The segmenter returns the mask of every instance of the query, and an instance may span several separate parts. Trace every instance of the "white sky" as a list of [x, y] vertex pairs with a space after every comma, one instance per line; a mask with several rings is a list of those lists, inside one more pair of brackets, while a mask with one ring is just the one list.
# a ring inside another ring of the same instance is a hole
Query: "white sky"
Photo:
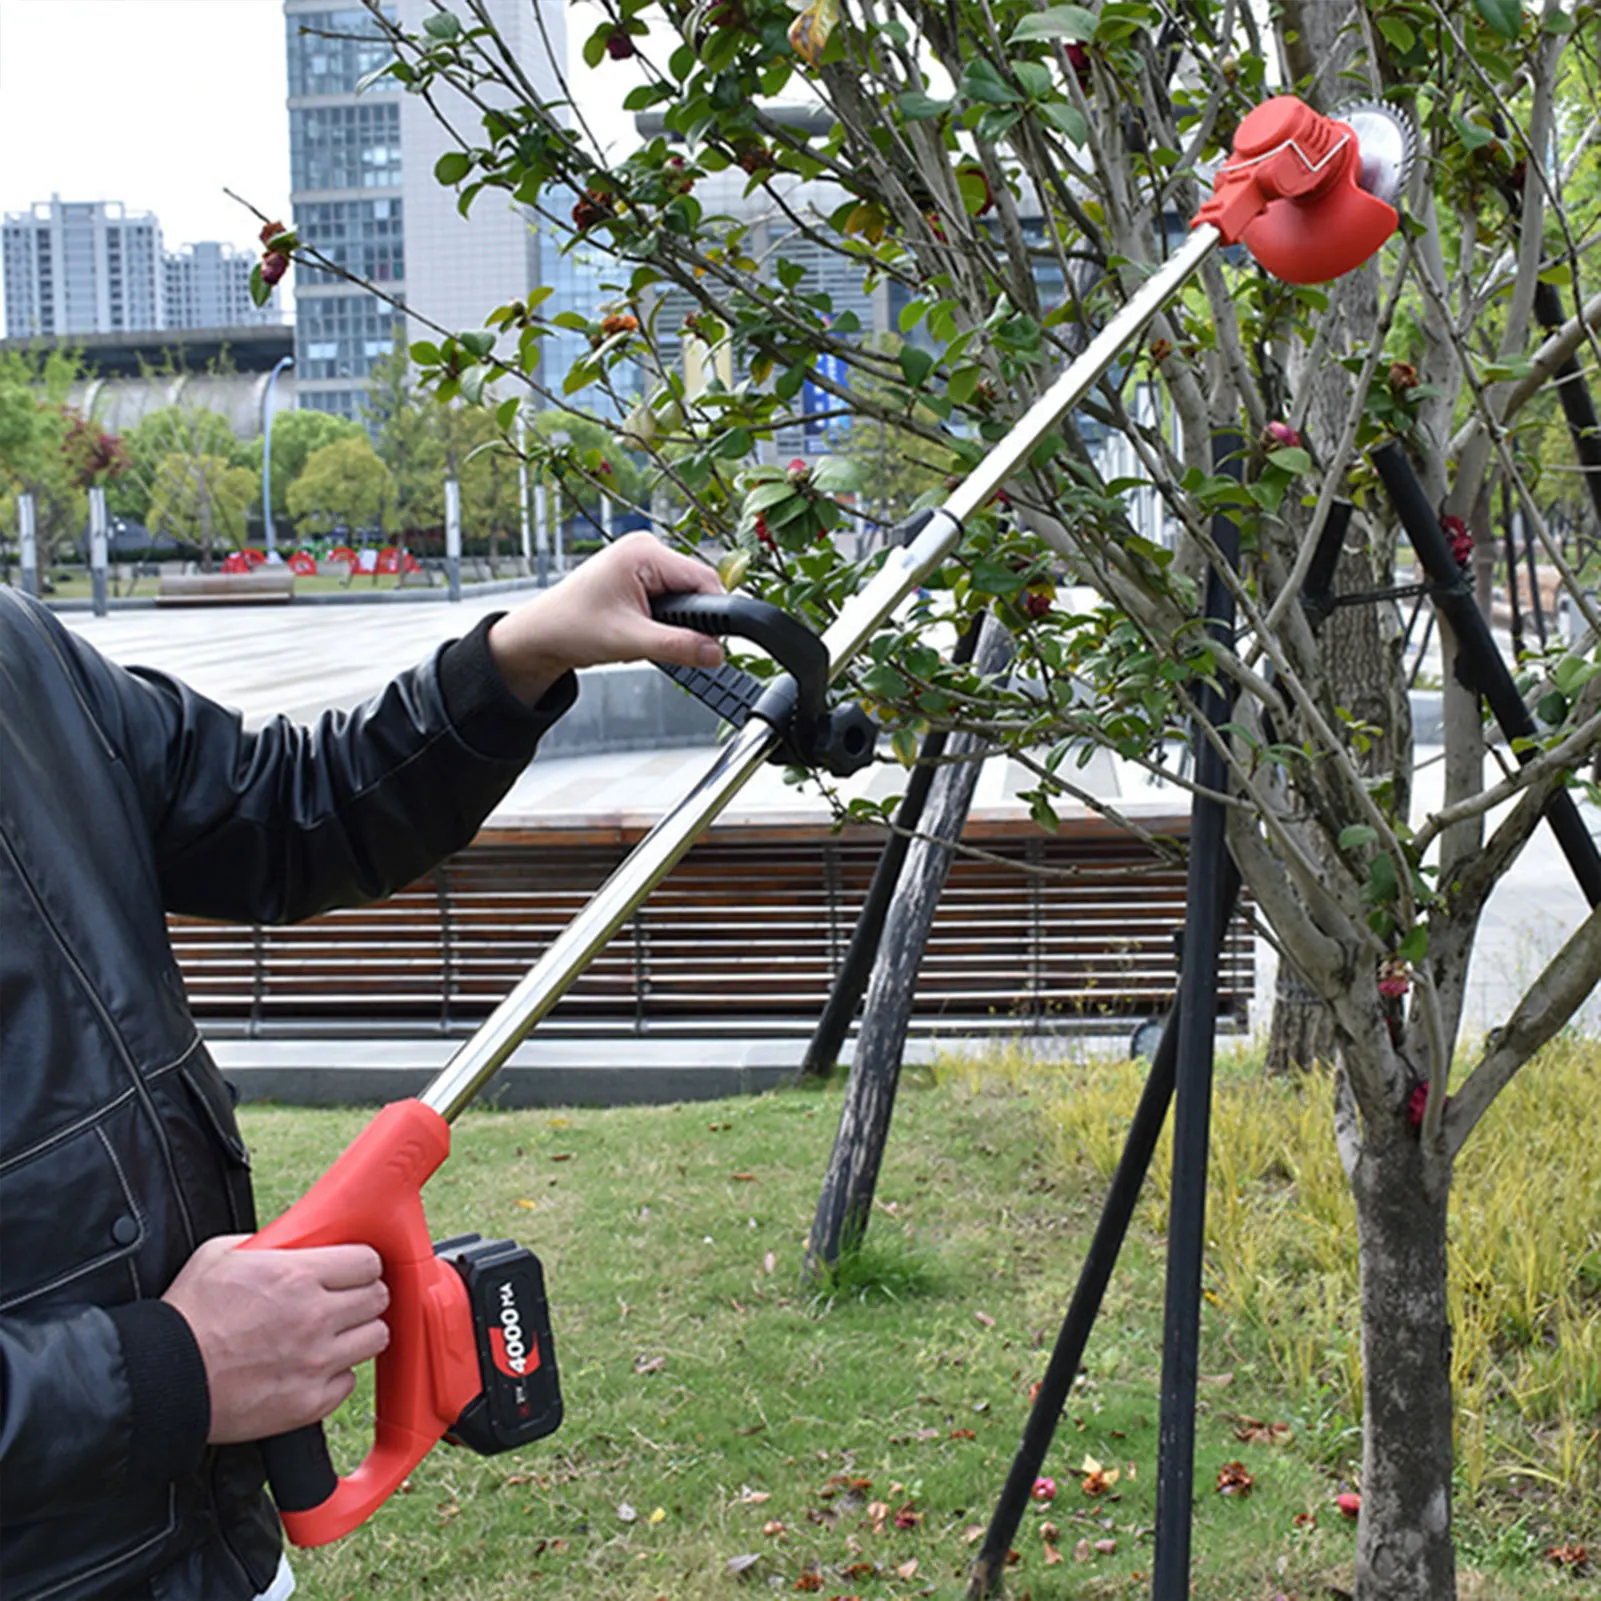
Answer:
[[160, 218], [166, 248], [212, 239], [252, 248], [260, 224], [222, 191], [226, 186], [272, 215], [288, 215], [289, 172], [284, 24], [281, 0], [0, 0], [0, 212], [21, 211], [58, 193], [66, 201], [120, 200], [130, 211], [152, 211]]
[[[0, 213], [20, 212], [55, 195], [69, 201], [120, 201], [131, 212], [153, 212], [160, 220], [166, 249], [211, 239], [255, 250], [259, 223], [223, 190], [228, 188], [272, 216], [290, 220], [285, 25], [281, 0], [0, 0]], [[628, 122], [617, 103], [633, 73], [622, 63], [608, 63], [593, 83], [576, 57], [597, 13], [580, 4], [567, 17], [574, 86], [609, 133], [624, 131]]]

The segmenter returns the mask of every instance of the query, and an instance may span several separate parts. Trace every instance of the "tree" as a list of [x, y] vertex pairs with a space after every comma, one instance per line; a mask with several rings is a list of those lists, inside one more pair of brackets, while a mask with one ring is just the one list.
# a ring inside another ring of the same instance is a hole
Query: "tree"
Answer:
[[[1228, 775], [1229, 846], [1262, 920], [1327, 1017], [1339, 1062], [1335, 1125], [1357, 1208], [1366, 1389], [1357, 1596], [1413, 1601], [1454, 1595], [1445, 1241], [1454, 1158], [1504, 1087], [1601, 979], [1601, 911], [1594, 911], [1452, 1081], [1469, 957], [1488, 896], [1550, 804], [1601, 746], [1600, 620], [1507, 433], [1549, 379], [1556, 349], [1596, 351], [1595, 204], [1575, 178], [1592, 159], [1597, 66], [1579, 10], [1541, 0], [1283, 0], [1269, 12], [1226, 0], [1110, 0], [1098, 9], [1018, 0], [812, 0], [797, 13], [775, 0], [695, 5], [612, 0], [584, 55], [597, 71], [629, 73], [628, 109], [659, 111], [664, 129], [617, 157], [533, 96], [477, 0], [409, 35], [389, 23], [397, 79], [430, 97], [459, 138], [436, 172], [468, 209], [485, 190], [513, 196], [613, 258], [617, 300], [597, 317], [543, 316], [541, 291], [487, 313], [486, 329], [419, 340], [411, 354], [439, 395], [481, 401], [492, 382], [521, 376], [546, 405], [610, 420], [636, 369], [645, 390], [623, 433], [648, 456], [682, 538], [743, 548], [753, 589], [823, 624], [862, 581], [866, 565], [825, 535], [844, 513], [813, 473], [778, 469], [777, 441], [802, 425], [807, 383], [907, 439], [941, 477], [962, 477], [1053, 378], [1075, 337], [1106, 322], [1163, 257], [1246, 111], [1280, 81], [1324, 111], [1365, 95], [1417, 116], [1421, 155], [1401, 233], [1379, 258], [1333, 288], [1282, 284], [1249, 261], [1210, 261], [990, 505], [967, 520], [961, 551], [931, 588], [932, 617], [957, 629], [990, 607], [1014, 629], [1022, 675], [995, 678], [942, 660], [918, 634], [887, 631], [853, 668], [854, 687], [915, 733], [951, 726], [1034, 767], [1036, 813], [1048, 826], [1079, 756], [1095, 745], [1160, 769], [1204, 683], [1224, 685], [1234, 710], [1214, 739]], [[1446, 637], [1446, 804], [1426, 817], [1413, 808], [1404, 661], [1393, 602], [1319, 633], [1300, 604], [1307, 563], [1338, 501], [1354, 506], [1336, 587], [1379, 589], [1396, 571], [1397, 523], [1368, 459], [1386, 441], [1404, 447], [1466, 557], [1493, 560], [1485, 485], [1504, 481], [1590, 630], [1579, 646], [1522, 662], [1536, 727], [1506, 767], [1488, 766], [1481, 704], [1457, 675], [1458, 640]], [[1171, 548], [1130, 528], [1125, 491], [1097, 473], [1090, 437], [1107, 430], [1123, 439], [1176, 531]], [[1200, 579], [1210, 564], [1232, 591], [1242, 628], [1232, 644], [1206, 635]], [[566, 375], [540, 376], [540, 346], [576, 321], [589, 345]], [[1238, 523], [1245, 553], [1238, 573], [1219, 559], [1209, 520], [1221, 512]], [[1099, 593], [1095, 608], [1029, 604], [1058, 576]], [[1530, 318], [1541, 277], [1561, 289], [1562, 328], [1549, 335]], [[875, 295], [897, 307], [898, 346], [867, 326]], [[773, 109], [794, 89], [827, 112], [807, 122]], [[1218, 470], [1213, 440], [1233, 438], [1238, 474]]]
[[57, 350], [36, 357], [13, 351], [0, 353], [0, 501], [7, 528], [17, 527], [17, 496], [26, 493], [34, 496], [37, 549], [42, 569], [78, 545], [87, 523], [86, 489], [93, 483], [106, 481], [113, 458], [109, 448], [101, 449], [98, 433], [90, 440], [85, 422], [68, 404], [67, 395], [81, 372], [76, 358]]
[[[315, 452], [335, 442], [364, 436], [364, 428], [354, 420], [319, 411], [297, 409], [274, 415], [272, 422], [272, 485], [274, 518], [291, 516], [288, 493]], [[247, 462], [259, 475], [262, 465], [263, 442], [258, 438], [249, 444]]]
[[217, 454], [173, 451], [163, 458], [153, 473], [148, 496], [148, 526], [154, 534], [167, 534], [201, 549], [203, 561], [208, 563], [219, 538], [235, 549], [244, 547], [247, 534], [247, 516], [260, 491], [254, 474]]
[[395, 497], [394, 479], [363, 432], [354, 433], [314, 450], [288, 491], [287, 507], [302, 533], [313, 537], [376, 529], [387, 530], [392, 520]]
[[241, 547], [246, 541], [248, 512], [259, 500], [259, 477], [250, 465], [250, 448], [237, 438], [224, 415], [212, 410], [179, 403], [153, 410], [128, 430], [124, 441], [130, 467], [108, 499], [109, 510], [199, 546], [203, 565], [211, 562], [213, 541], [221, 536], [232, 547]]

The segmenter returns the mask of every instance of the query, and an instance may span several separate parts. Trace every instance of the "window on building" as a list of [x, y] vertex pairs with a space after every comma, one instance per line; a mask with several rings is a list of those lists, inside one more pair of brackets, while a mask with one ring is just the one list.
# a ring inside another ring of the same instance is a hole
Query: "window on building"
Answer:
[[[363, 9], [341, 9], [286, 15], [288, 43], [289, 89], [290, 96], [354, 93], [364, 77], [386, 64], [393, 53], [384, 41], [373, 18]], [[387, 76], [374, 81], [366, 92], [394, 92], [401, 87], [395, 79]], [[394, 20], [393, 10], [385, 8], [386, 19]]]

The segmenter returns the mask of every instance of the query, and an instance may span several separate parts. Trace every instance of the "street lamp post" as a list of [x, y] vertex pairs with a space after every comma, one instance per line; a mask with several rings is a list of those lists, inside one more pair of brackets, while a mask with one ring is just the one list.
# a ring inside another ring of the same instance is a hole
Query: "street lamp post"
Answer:
[[516, 418], [518, 461], [519, 499], [522, 553], [525, 574], [532, 568], [532, 556], [530, 506], [530, 484], [528, 468], [526, 432], [526, 417], [520, 406]]
[[446, 566], [449, 601], [459, 602], [461, 595], [461, 520], [460, 487], [457, 478], [447, 477], [444, 484], [445, 504]]
[[271, 438], [273, 411], [272, 405], [275, 385], [281, 372], [294, 365], [293, 355], [286, 355], [277, 362], [268, 377], [263, 398], [263, 514], [265, 545], [269, 560], [275, 553], [271, 489]]

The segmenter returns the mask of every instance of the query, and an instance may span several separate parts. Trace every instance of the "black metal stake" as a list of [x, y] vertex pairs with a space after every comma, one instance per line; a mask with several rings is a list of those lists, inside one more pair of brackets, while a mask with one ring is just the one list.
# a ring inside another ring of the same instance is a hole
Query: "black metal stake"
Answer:
[[[1168, 1017], [1075, 1290], [968, 1585], [971, 1601], [990, 1595], [1004, 1573], [1008, 1552], [1077, 1372], [1177, 1085], [1179, 1097], [1170, 1215], [1153, 1596], [1158, 1601], [1183, 1601], [1188, 1596], [1194, 1421], [1212, 1063], [1221, 944], [1240, 889], [1241, 877], [1226, 847], [1224, 805], [1204, 793], [1193, 800], [1182, 964], [1177, 1004]], [[1216, 726], [1228, 718], [1222, 693], [1206, 687], [1198, 697], [1192, 744], [1199, 784], [1217, 795], [1227, 786], [1223, 761], [1207, 739], [1203, 721]], [[1209, 576], [1205, 608], [1213, 638], [1232, 642], [1233, 599], [1215, 570]], [[1213, 456], [1221, 471], [1240, 476], [1242, 439], [1231, 433], [1215, 436]], [[1238, 559], [1238, 529], [1221, 513], [1213, 521], [1213, 537], [1231, 567]], [[1348, 509], [1329, 543], [1335, 557]]]
[[[1375, 451], [1372, 458], [1394, 508], [1428, 576], [1433, 580], [1436, 611], [1450, 624], [1459, 648], [1457, 671], [1462, 683], [1484, 697], [1509, 743], [1536, 737], [1537, 729], [1476, 602], [1470, 582], [1452, 554], [1436, 513], [1401, 446], [1392, 440]], [[1601, 855], [1567, 789], [1554, 789], [1547, 801], [1544, 815], [1590, 905], [1601, 905]], [[1534, 751], [1517, 752], [1521, 762], [1533, 760]]]
[[[1152, 1601], [1187, 1601], [1190, 1585], [1195, 1416], [1218, 966], [1223, 927], [1217, 920], [1227, 853], [1225, 808], [1218, 798], [1228, 783], [1223, 759], [1206, 736], [1205, 723], [1217, 726], [1228, 719], [1228, 706], [1220, 690], [1206, 685], [1198, 697], [1194, 743], [1198, 784], [1204, 792], [1193, 800], [1184, 943], [1189, 968], [1180, 992], [1175, 1080], [1176, 1098], [1168, 1243]], [[1219, 572], [1209, 572], [1206, 603], [1210, 634], [1232, 645], [1235, 607]], [[1218, 470], [1240, 477], [1242, 441], [1236, 434], [1218, 434], [1212, 443]], [[1238, 560], [1238, 528], [1225, 513], [1213, 517], [1213, 539], [1232, 568]]]
[[[975, 1601], [989, 1596], [1004, 1574], [1006, 1561], [1070, 1392], [1135, 1209], [1172, 1098], [1180, 1030], [1177, 1005], [1168, 1016], [1071, 1299], [969, 1582], [968, 1595]], [[1240, 890], [1240, 875], [1231, 857], [1226, 857], [1217, 887], [1217, 928], [1226, 930]], [[1189, 980], [1181, 975], [1180, 992]]]

